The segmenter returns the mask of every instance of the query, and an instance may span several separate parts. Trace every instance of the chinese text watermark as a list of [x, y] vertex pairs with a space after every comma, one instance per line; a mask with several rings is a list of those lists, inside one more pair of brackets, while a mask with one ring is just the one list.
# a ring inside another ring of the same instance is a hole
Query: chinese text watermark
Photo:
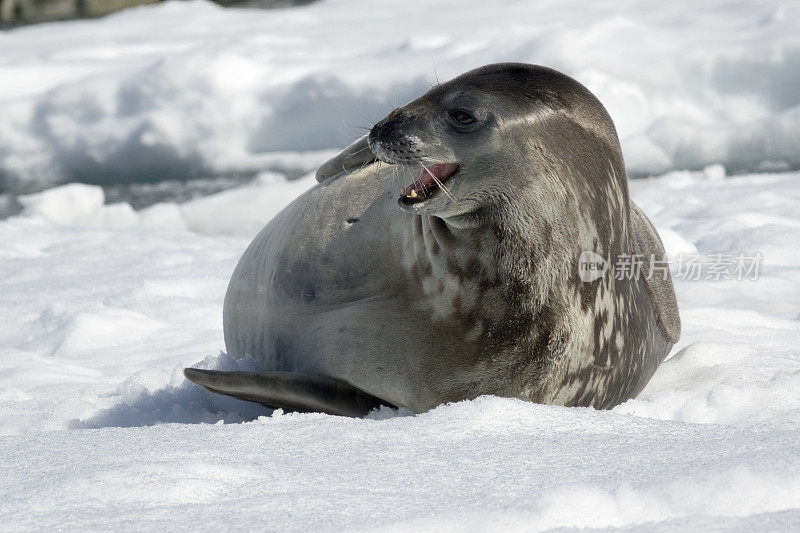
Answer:
[[668, 258], [660, 257], [653, 254], [621, 254], [614, 259], [613, 263], [592, 251], [583, 251], [578, 260], [579, 277], [584, 282], [592, 282], [602, 277], [610, 270], [615, 280], [646, 278], [666, 279], [671, 272], [673, 278], [688, 281], [710, 280], [715, 281], [729, 280], [740, 281], [753, 281], [758, 279], [763, 262], [762, 253], [716, 254], [707, 255], [701, 254], [678, 254]]

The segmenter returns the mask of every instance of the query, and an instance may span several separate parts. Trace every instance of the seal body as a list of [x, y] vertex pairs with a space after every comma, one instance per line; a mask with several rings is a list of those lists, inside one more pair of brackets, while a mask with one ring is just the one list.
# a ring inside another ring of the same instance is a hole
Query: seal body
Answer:
[[[664, 261], [664, 251], [655, 229], [629, 198], [622, 155], [612, 121], [598, 100], [578, 82], [549, 68], [521, 64], [495, 64], [471, 71], [433, 89], [377, 124], [368, 135], [319, 169], [319, 182], [272, 219], [244, 253], [230, 281], [224, 308], [225, 344], [230, 355], [255, 357], [265, 372], [334, 380], [385, 403], [421, 412], [443, 403], [490, 394], [553, 404], [609, 408], [639, 393], [679, 337], [680, 323], [669, 271], [655, 266]], [[220, 376], [214, 388], [196, 374], [188, 377], [214, 391], [259, 401], [258, 391], [271, 387], [262, 377], [244, 394]], [[605, 265], [605, 271], [589, 280], [580, 274], [582, 254], [589, 252]], [[637, 270], [620, 276], [620, 258], [630, 258]], [[281, 408], [275, 393], [261, 403]]]

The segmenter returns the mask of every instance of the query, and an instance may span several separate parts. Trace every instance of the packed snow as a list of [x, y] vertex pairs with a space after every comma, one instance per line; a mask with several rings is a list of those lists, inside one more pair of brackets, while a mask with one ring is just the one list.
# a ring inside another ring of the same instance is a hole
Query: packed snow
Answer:
[[518, 61], [548, 65], [571, 75], [587, 85], [608, 108], [620, 132], [630, 173], [639, 175], [722, 163], [730, 171], [800, 169], [800, 6], [795, 2], [672, 1], [668, 2], [461, 1], [457, 4], [424, 0], [324, 1], [297, 8], [272, 10], [225, 9], [205, 0], [192, 0], [131, 9], [97, 21], [75, 21], [26, 27], [0, 33], [0, 191], [32, 191], [49, 184], [75, 180], [97, 183], [174, 179], [223, 175], [246, 175], [271, 168], [301, 174], [321, 161], [312, 152], [344, 146], [396, 106], [422, 94], [432, 84], [483, 64], [500, 61]]
[[[20, 213], [0, 223], [0, 530], [134, 530], [543, 530], [575, 528], [663, 531], [708, 530], [797, 531], [800, 527], [800, 174], [800, 26], [800, 5], [784, 3], [482, 2], [360, 2], [328, 1], [286, 10], [227, 10], [195, 0], [129, 10], [104, 19], [47, 24], [0, 33], [0, 189], [30, 193], [1, 199]], [[683, 336], [642, 394], [610, 411], [546, 406], [492, 397], [446, 405], [419, 415], [384, 408], [361, 419], [285, 413], [209, 393], [183, 379], [183, 367], [256, 369], [252, 359], [236, 360], [223, 354], [222, 303], [229, 276], [247, 244], [268, 220], [315, 182], [309, 171], [392, 108], [468, 68], [498, 60], [532, 61], [564, 70], [588, 85], [609, 108], [622, 135], [626, 160], [635, 174], [655, 176], [631, 181], [632, 197], [654, 221], [669, 253], [683, 324]], [[199, 176], [212, 195], [164, 202], [172, 180]], [[132, 204], [108, 184], [132, 181], [150, 200]], [[754, 267], [737, 276], [741, 258]]]
[[729, 176], [717, 165], [700, 172], [677, 172], [632, 183], [633, 198], [652, 216], [672, 257], [764, 256], [755, 274], [742, 279], [717, 279], [709, 270], [696, 280], [674, 268], [684, 336], [642, 394], [610, 411], [546, 406], [490, 397], [443, 406], [422, 415], [383, 410], [360, 421], [318, 414], [273, 414], [257, 405], [207, 393], [183, 379], [183, 366], [253, 370], [255, 364], [223, 355], [221, 303], [234, 264], [260, 225], [314, 181], [310, 175], [290, 183], [269, 172], [248, 185], [180, 205], [163, 203], [136, 212], [125, 204], [104, 204], [100, 187], [73, 183], [22, 198], [24, 213], [0, 222], [0, 278], [3, 297], [0, 364], [0, 511], [10, 528], [119, 529], [427, 529], [448, 530], [505, 528], [532, 531], [563, 527], [635, 527], [668, 531], [705, 528], [792, 530], [800, 526], [800, 231], [800, 173]]

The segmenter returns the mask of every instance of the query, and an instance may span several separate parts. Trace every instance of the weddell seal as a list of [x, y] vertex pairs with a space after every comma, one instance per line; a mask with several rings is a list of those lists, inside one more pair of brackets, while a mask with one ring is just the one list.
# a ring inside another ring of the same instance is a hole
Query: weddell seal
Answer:
[[[423, 412], [441, 404], [491, 394], [549, 404], [610, 408], [640, 393], [679, 336], [680, 322], [669, 270], [655, 268], [665, 261], [662, 242], [646, 216], [630, 200], [622, 154], [614, 125], [604, 107], [584, 86], [562, 73], [540, 66], [508, 63], [483, 66], [442, 84], [384, 118], [366, 135], [319, 169], [316, 184], [271, 220], [246, 250], [232, 276], [224, 303], [224, 336], [229, 355], [253, 357], [264, 370], [258, 373], [186, 369], [186, 377], [210, 390], [277, 408], [359, 416], [382, 404]], [[619, 257], [640, 259], [634, 275], [621, 275]]]

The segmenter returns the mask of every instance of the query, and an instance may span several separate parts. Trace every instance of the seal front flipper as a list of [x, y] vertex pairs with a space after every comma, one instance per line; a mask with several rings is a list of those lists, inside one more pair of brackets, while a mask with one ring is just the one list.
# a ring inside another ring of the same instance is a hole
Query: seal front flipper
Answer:
[[[640, 255], [642, 262], [642, 275], [663, 335], [666, 340], [674, 344], [680, 337], [681, 325], [675, 293], [668, 267], [666, 255], [661, 239], [649, 219], [635, 203], [630, 202], [630, 213], [634, 253]], [[659, 262], [663, 268], [653, 264], [653, 260]]]
[[228, 372], [190, 368], [184, 368], [186, 378], [212, 392], [231, 396], [242, 400], [260, 403], [268, 407], [300, 412], [321, 412], [333, 415], [356, 417], [361, 417], [382, 405], [396, 407], [343, 381], [325, 377], [305, 375], [287, 372]]
[[347, 147], [334, 157], [328, 160], [320, 166], [316, 173], [316, 181], [321, 182], [329, 177], [339, 173], [355, 170], [375, 161], [376, 157], [369, 147], [366, 134]]

